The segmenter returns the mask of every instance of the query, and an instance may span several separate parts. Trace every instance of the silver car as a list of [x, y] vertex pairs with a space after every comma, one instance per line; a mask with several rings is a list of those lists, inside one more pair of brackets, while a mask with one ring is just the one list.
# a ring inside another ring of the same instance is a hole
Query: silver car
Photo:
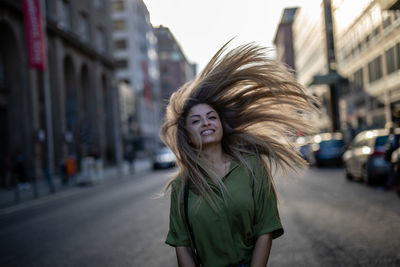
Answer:
[[157, 169], [168, 168], [172, 167], [176, 165], [176, 157], [172, 151], [167, 147], [164, 147], [160, 149], [156, 151], [156, 152], [153, 156], [153, 169]]
[[377, 129], [373, 130], [367, 130], [360, 133], [355, 137], [343, 156], [343, 160], [345, 169], [346, 178], [362, 181], [368, 184], [379, 183], [386, 181], [389, 168], [388, 162], [384, 160], [385, 150], [385, 146], [388, 139], [389, 130], [383, 129]]

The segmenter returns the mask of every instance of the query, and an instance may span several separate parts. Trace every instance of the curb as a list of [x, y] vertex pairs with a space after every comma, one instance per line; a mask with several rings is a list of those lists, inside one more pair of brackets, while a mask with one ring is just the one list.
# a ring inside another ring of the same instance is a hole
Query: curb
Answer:
[[[49, 193], [48, 188], [42, 189], [47, 186], [44, 181], [40, 181], [37, 186], [41, 187], [42, 192], [43, 191], [47, 193], [40, 195], [36, 198], [31, 198], [22, 200], [18, 203], [14, 203], [11, 199], [10, 204], [7, 204], [0, 208], [0, 217], [1, 217], [32, 207], [38, 206], [47, 202], [64, 198], [78, 194], [85, 191], [85, 189], [90, 187], [82, 186], [78, 184], [71, 185], [63, 188], [62, 186], [58, 185], [58, 188], [55, 193]], [[130, 170], [129, 164], [123, 163], [120, 169], [115, 166], [103, 169], [103, 173], [104, 172], [101, 179], [95, 180], [90, 183], [91, 186], [94, 186], [117, 180], [117, 179], [129, 177], [134, 178], [139, 175], [143, 175], [151, 170], [152, 163], [150, 159], [145, 159], [135, 162], [133, 174]], [[3, 192], [3, 194], [8, 194], [9, 196], [13, 196], [14, 190], [11, 191]], [[1, 200], [1, 194], [0, 197]]]

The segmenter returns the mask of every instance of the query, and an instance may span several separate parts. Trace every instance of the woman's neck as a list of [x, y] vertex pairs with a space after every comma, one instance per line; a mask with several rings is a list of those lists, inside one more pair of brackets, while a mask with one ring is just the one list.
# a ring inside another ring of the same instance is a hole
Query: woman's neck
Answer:
[[203, 148], [202, 153], [201, 153], [204, 158], [214, 165], [215, 164], [219, 164], [225, 161], [226, 157], [225, 153], [224, 153], [221, 145], [219, 144], [220, 145], [208, 146]]
[[230, 163], [230, 157], [226, 154], [224, 153], [222, 148], [220, 144], [215, 146], [209, 146], [205, 148], [202, 152], [202, 156], [209, 161], [211, 166], [218, 174], [221, 177], [225, 176], [229, 169]]

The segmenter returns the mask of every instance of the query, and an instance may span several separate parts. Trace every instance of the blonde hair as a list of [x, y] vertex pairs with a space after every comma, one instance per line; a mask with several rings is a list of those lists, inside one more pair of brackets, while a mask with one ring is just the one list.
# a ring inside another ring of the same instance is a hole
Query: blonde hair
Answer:
[[166, 186], [167, 191], [175, 181], [181, 181], [178, 186], [179, 196], [182, 196], [185, 182], [189, 181], [200, 195], [208, 202], [214, 206], [214, 194], [205, 177], [209, 177], [224, 193], [226, 189], [221, 179], [209, 165], [205, 159], [200, 156], [201, 148], [196, 148], [190, 143], [190, 139], [185, 128], [185, 119], [190, 109], [197, 104], [204, 103], [209, 105], [216, 110], [220, 117], [223, 129], [222, 147], [224, 152], [244, 165], [251, 171], [250, 165], [246, 160], [246, 156], [255, 155], [264, 163], [268, 176], [268, 186], [272, 183], [271, 170], [277, 168], [285, 170], [287, 166], [292, 169], [306, 164], [297, 151], [290, 138], [295, 136], [299, 131], [307, 133], [312, 128], [306, 118], [309, 111], [315, 110], [315, 99], [306, 93], [303, 87], [296, 80], [293, 74], [282, 63], [269, 59], [266, 55], [266, 49], [253, 43], [242, 45], [226, 53], [228, 41], [213, 57], [201, 73], [192, 81], [185, 84], [170, 97], [166, 112], [166, 117], [160, 132], [161, 139], [177, 156], [178, 174]]

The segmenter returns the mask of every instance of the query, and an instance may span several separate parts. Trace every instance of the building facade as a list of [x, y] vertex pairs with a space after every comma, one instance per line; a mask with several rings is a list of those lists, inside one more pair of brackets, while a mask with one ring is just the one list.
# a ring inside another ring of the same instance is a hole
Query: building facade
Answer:
[[349, 77], [349, 88], [341, 93], [340, 106], [342, 115], [342, 126], [357, 131], [367, 128], [383, 127], [394, 119], [393, 114], [394, 109], [400, 109], [400, 94], [400, 18], [399, 1], [369, 1], [357, 1], [357, 5], [348, 1], [339, 2], [335, 7], [336, 35], [338, 62], [338, 70], [342, 76]]
[[[0, 2], [0, 35], [2, 40], [0, 46], [0, 135], [2, 139], [0, 158], [5, 159], [23, 158], [26, 179], [36, 179], [44, 176], [44, 170], [49, 168], [59, 172], [59, 164], [69, 155], [73, 155], [79, 162], [84, 156], [95, 155], [103, 159], [107, 165], [115, 163], [118, 157], [118, 135], [115, 130], [117, 115], [116, 99], [117, 95], [113, 87], [113, 60], [112, 60], [109, 4], [106, 0], [86, 1], [71, 1], [65, 0], [41, 1], [47, 5], [41, 8], [46, 15], [44, 32], [46, 47], [45, 51], [50, 95], [50, 105], [46, 107], [45, 90], [46, 79], [42, 72], [29, 68], [28, 61], [26, 38], [24, 34], [24, 20], [21, 1], [9, 1], [5, 0]], [[52, 135], [47, 137], [46, 117], [51, 114]], [[53, 149], [48, 150], [48, 138], [52, 138]], [[53, 166], [48, 166], [49, 162], [53, 162]]]
[[159, 142], [160, 112], [160, 102], [159, 69], [157, 51], [157, 40], [150, 22], [149, 13], [146, 6], [142, 0], [112, 0], [112, 15], [113, 35], [114, 57], [116, 61], [116, 78], [118, 82], [130, 87], [133, 93], [134, 103], [134, 107], [129, 115], [122, 119], [122, 124], [128, 125], [130, 135], [123, 133], [124, 145], [125, 149], [131, 147], [132, 142], [139, 157], [141, 153], [144, 156], [152, 152], [157, 146]]
[[[161, 25], [155, 28], [155, 32], [158, 42], [158, 52], [159, 58], [160, 76], [161, 98], [163, 102], [163, 110], [164, 110], [170, 96], [174, 92], [185, 83], [193, 79], [196, 73], [196, 65], [189, 62], [178, 42], [168, 28]], [[162, 112], [162, 118], [164, 113]]]
[[329, 71], [327, 58], [325, 33], [324, 26], [324, 18], [323, 9], [320, 0], [307, 1], [303, 6], [298, 8], [295, 14], [292, 30], [293, 32], [293, 44], [295, 63], [296, 76], [298, 81], [310, 91], [310, 93], [317, 97], [321, 101], [320, 112], [316, 114], [317, 118], [314, 119], [317, 128], [322, 132], [332, 131], [329, 106], [330, 101], [329, 86], [325, 84], [314, 83], [314, 77], [320, 75], [326, 75]]
[[276, 59], [281, 62], [285, 63], [288, 67], [295, 71], [295, 61], [293, 43], [293, 34], [292, 27], [297, 8], [285, 8], [284, 10], [274, 38], [274, 44], [276, 48]]

